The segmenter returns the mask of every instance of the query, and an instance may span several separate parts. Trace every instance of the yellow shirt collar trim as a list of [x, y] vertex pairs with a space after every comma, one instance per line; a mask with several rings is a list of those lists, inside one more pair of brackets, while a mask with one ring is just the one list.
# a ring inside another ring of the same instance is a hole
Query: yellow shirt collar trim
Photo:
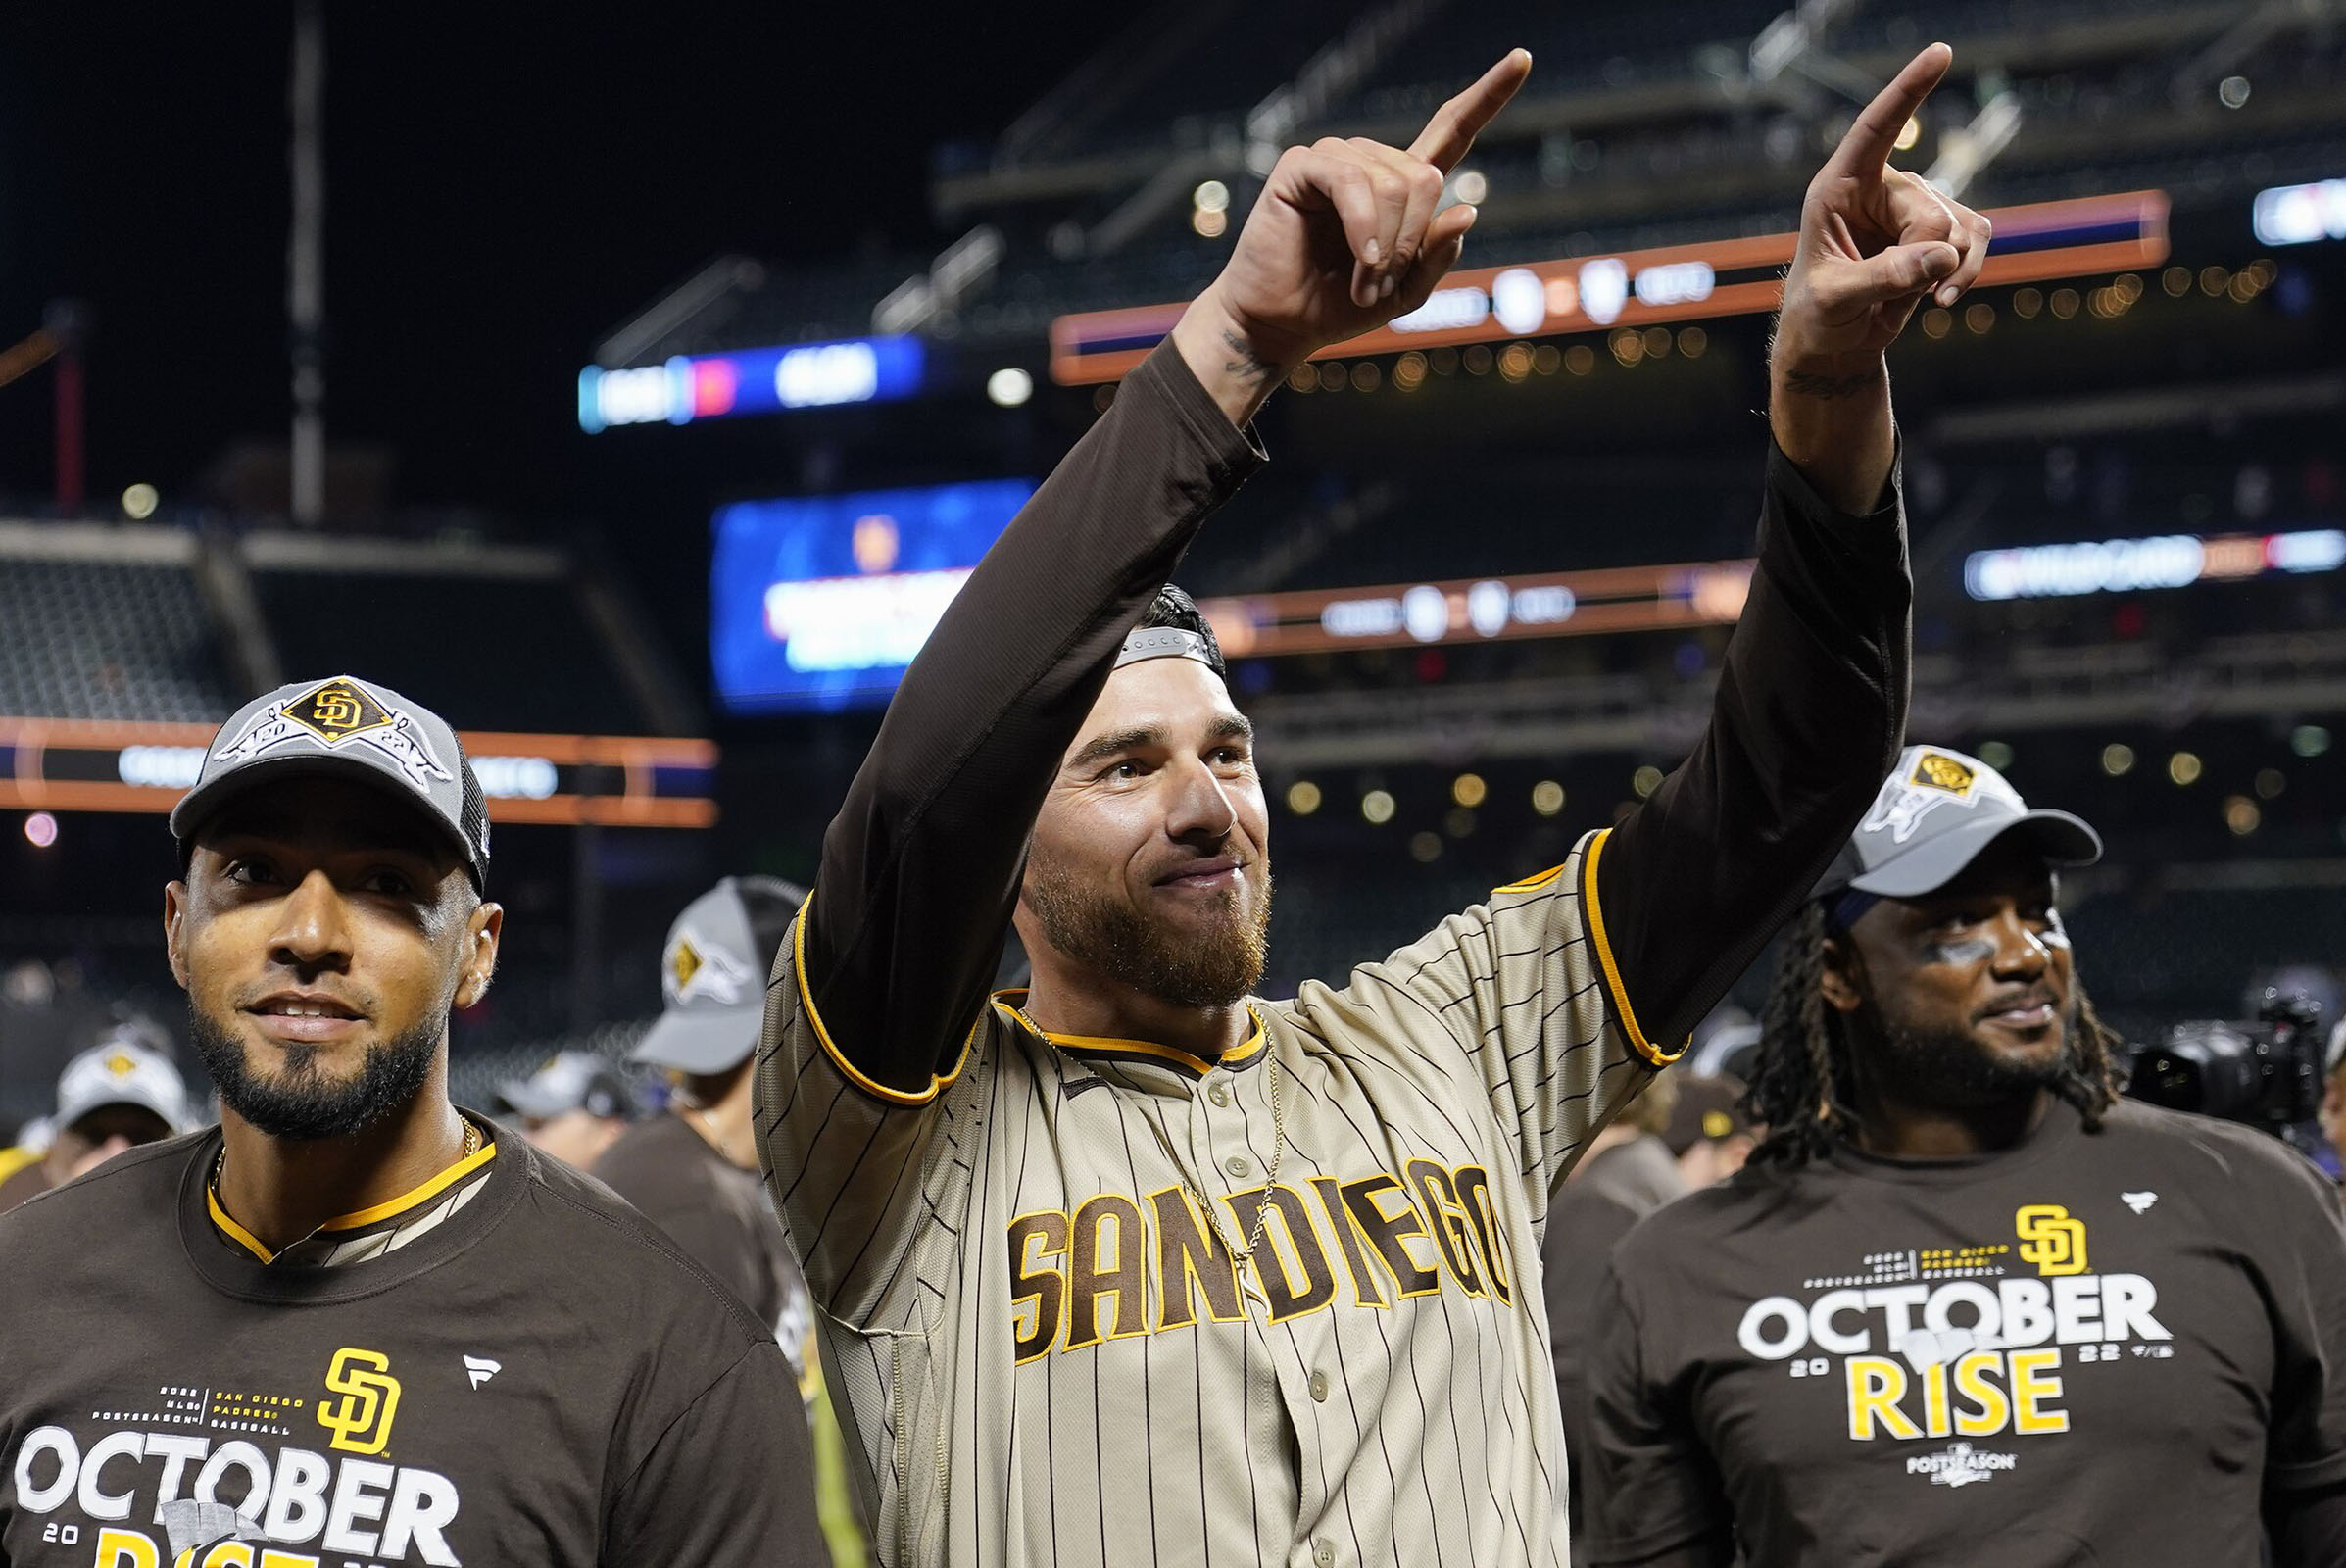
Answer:
[[[425, 1203], [493, 1159], [498, 1148], [492, 1140], [469, 1155], [465, 1155], [418, 1185], [384, 1202], [328, 1219], [318, 1226], [311, 1235], [359, 1229], [385, 1221]], [[232, 1218], [219, 1201], [216, 1187], [208, 1181], [206, 1191], [207, 1211], [221, 1232], [266, 1264], [277, 1254]]]

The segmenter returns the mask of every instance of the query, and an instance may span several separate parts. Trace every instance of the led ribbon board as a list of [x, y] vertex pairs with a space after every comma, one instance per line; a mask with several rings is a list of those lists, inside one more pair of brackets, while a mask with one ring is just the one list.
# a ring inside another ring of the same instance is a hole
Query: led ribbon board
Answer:
[[[709, 827], [717, 817], [710, 792], [718, 757], [716, 746], [704, 740], [462, 731], [460, 739], [481, 784], [491, 822], [692, 828]], [[0, 717], [0, 808], [167, 813], [195, 782], [217, 727], [211, 724]]]
[[1346, 589], [1282, 592], [1200, 601], [1226, 655], [1233, 657], [1271, 657], [1325, 652], [1668, 629], [1735, 622], [1744, 605], [1754, 562], [1742, 561], [1603, 569]]
[[[1410, 349], [1600, 330], [1773, 311], [1781, 300], [1783, 271], [1791, 260], [1797, 235], [1782, 234], [1452, 272], [1419, 310], [1373, 331], [1323, 350], [1314, 358], [1386, 354]], [[1988, 212], [1995, 228], [1980, 285], [2009, 284], [2155, 266], [2168, 257], [2168, 195], [2155, 190], [2017, 206]], [[1051, 324], [1051, 374], [1062, 386], [1112, 381], [1131, 371], [1169, 331], [1187, 306], [1179, 303], [1061, 316]]]
[[1977, 601], [1991, 602], [2180, 588], [2204, 581], [2241, 580], [2271, 573], [2302, 575], [2332, 572], [2346, 566], [2346, 529], [2318, 528], [2267, 534], [2171, 535], [2008, 548], [1972, 553], [1965, 562], [1964, 580], [1967, 595]]
[[616, 369], [588, 367], [578, 376], [577, 416], [581, 429], [591, 434], [614, 425], [657, 423], [684, 424], [704, 419], [901, 399], [917, 394], [925, 377], [925, 351], [919, 338], [900, 335], [784, 346], [672, 358], [662, 365]]

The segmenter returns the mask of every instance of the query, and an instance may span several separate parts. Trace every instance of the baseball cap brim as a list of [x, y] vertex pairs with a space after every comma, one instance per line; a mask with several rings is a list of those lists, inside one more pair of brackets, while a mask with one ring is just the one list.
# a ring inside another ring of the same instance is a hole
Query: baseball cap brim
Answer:
[[628, 1060], [697, 1074], [718, 1073], [737, 1066], [756, 1050], [762, 1030], [764, 1008], [760, 1004], [723, 1010], [668, 1011], [660, 1016], [628, 1055]]
[[548, 1119], [577, 1107], [573, 1098], [549, 1089], [541, 1088], [533, 1080], [510, 1080], [499, 1086], [498, 1093], [516, 1116], [533, 1119]]
[[2093, 863], [2101, 858], [2102, 844], [2096, 832], [2080, 818], [2059, 809], [2035, 808], [2015, 816], [2001, 816], [1965, 824], [1932, 837], [1872, 870], [1848, 880], [1843, 886], [1883, 897], [1912, 898], [1934, 892], [1952, 880], [1992, 844], [2009, 834], [2024, 835], [2051, 866], [2076, 866]]
[[172, 1134], [181, 1130], [180, 1108], [162, 1102], [161, 1096], [131, 1089], [86, 1097], [69, 1105], [60, 1106], [54, 1121], [59, 1128], [71, 1128], [95, 1111], [116, 1106], [130, 1106], [148, 1111], [160, 1119]]
[[477, 890], [485, 878], [470, 843], [442, 815], [386, 769], [354, 756], [310, 753], [261, 759], [243, 763], [187, 792], [172, 808], [169, 820], [171, 832], [184, 845], [192, 840], [205, 824], [232, 800], [259, 787], [299, 777], [332, 777], [369, 786], [424, 821], [442, 843], [454, 848]]

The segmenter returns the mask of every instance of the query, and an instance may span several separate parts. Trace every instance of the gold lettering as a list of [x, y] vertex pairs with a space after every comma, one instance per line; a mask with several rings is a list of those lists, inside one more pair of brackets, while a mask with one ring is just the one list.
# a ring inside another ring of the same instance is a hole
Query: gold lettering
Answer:
[[1895, 1360], [1881, 1356], [1852, 1356], [1845, 1364], [1849, 1433], [1852, 1440], [1869, 1441], [1875, 1437], [1877, 1422], [1891, 1438], [1910, 1439], [1922, 1437], [1921, 1431], [1896, 1404], [1905, 1394], [1909, 1383], [1904, 1369]]
[[1327, 1216], [1353, 1284], [1357, 1305], [1385, 1307], [1389, 1304], [1376, 1272], [1363, 1251], [1358, 1227], [1347, 1213], [1339, 1184], [1330, 1177], [1312, 1178], [1311, 1184]]
[[[1322, 1243], [1301, 1196], [1284, 1185], [1225, 1196], [1243, 1236], [1252, 1233], [1256, 1213], [1267, 1202], [1279, 1224], [1265, 1223], [1253, 1255], [1257, 1277], [1270, 1306], [1270, 1321], [1277, 1322], [1326, 1308], [1335, 1298], [1335, 1279]], [[1274, 1232], [1286, 1235], [1288, 1247], [1277, 1246]], [[1296, 1269], [1289, 1267], [1291, 1250]]]
[[1409, 1160], [1405, 1168], [1423, 1203], [1425, 1213], [1434, 1221], [1434, 1235], [1444, 1263], [1466, 1294], [1479, 1297], [1486, 1294], [1474, 1257], [1465, 1215], [1448, 1172], [1438, 1164], [1422, 1158]]
[[2024, 1434], [2047, 1434], [2068, 1431], [2070, 1421], [2066, 1411], [2045, 1408], [2043, 1401], [2063, 1396], [2064, 1381], [2054, 1374], [2061, 1365], [2062, 1351], [2057, 1348], [2010, 1351], [2009, 1358], [2012, 1397], [2015, 1409], [2014, 1431]]
[[[1066, 1253], [1069, 1236], [1069, 1219], [1063, 1211], [1050, 1210], [1016, 1216], [1008, 1224], [1008, 1244], [1011, 1260], [1010, 1288], [1015, 1361], [1022, 1364], [1046, 1353], [1059, 1334], [1066, 1294], [1066, 1282], [1062, 1271], [1045, 1260]], [[1031, 1314], [1021, 1326], [1021, 1314]]]
[[[1407, 1298], [1433, 1294], [1440, 1289], [1439, 1275], [1431, 1262], [1421, 1264], [1404, 1245], [1411, 1238], [1428, 1239], [1426, 1229], [1400, 1181], [1389, 1173], [1379, 1172], [1372, 1176], [1342, 1184], [1342, 1193], [1346, 1207], [1394, 1280], [1398, 1297]], [[1399, 1192], [1404, 1200], [1398, 1213], [1387, 1214], [1378, 1200], [1387, 1192]]]
[[[1100, 1194], [1086, 1200], [1075, 1213], [1069, 1245], [1067, 1349], [1082, 1348], [1105, 1339], [1134, 1337], [1146, 1333], [1145, 1273], [1146, 1231], [1141, 1211], [1131, 1199], [1117, 1194]], [[1102, 1334], [1098, 1322], [1101, 1298], [1115, 1298], [1113, 1326]]]
[[1193, 1290], [1203, 1291], [1208, 1316], [1219, 1323], [1246, 1320], [1234, 1257], [1223, 1239], [1208, 1229], [1184, 1190], [1177, 1186], [1163, 1189], [1149, 1196], [1156, 1218], [1156, 1249], [1158, 1279], [1159, 1330], [1192, 1325], [1197, 1320]]
[[1992, 1351], [1976, 1351], [1962, 1357], [1955, 1365], [1956, 1391], [1975, 1404], [1973, 1409], [1957, 1409], [1955, 1420], [1957, 1433], [1966, 1437], [1992, 1435], [2003, 1430], [2011, 1418], [2011, 1405], [2004, 1393], [1989, 1379], [2002, 1366], [2002, 1354]]

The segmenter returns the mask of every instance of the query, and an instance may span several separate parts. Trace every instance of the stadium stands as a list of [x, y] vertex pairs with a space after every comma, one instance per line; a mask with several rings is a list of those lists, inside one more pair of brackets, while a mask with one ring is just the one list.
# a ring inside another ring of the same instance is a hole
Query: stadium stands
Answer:
[[42, 559], [11, 554], [0, 539], [0, 713], [8, 716], [179, 720], [220, 716], [230, 706], [229, 683], [210, 620], [188, 564], [94, 559]]

